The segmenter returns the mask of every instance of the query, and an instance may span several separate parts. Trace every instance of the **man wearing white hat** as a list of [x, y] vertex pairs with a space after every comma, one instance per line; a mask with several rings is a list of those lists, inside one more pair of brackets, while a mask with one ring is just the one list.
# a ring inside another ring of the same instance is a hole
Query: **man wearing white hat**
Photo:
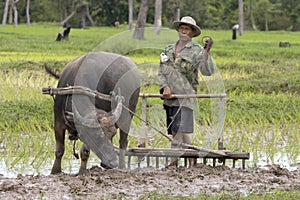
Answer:
[[[194, 132], [193, 115], [193, 111], [195, 103], [195, 99], [191, 98], [178, 99], [172, 98], [172, 94], [184, 94], [188, 95], [197, 93], [197, 89], [199, 84], [198, 79], [198, 72], [200, 71], [202, 75], [209, 76], [213, 74], [216, 69], [214, 64], [210, 55], [210, 49], [213, 42], [210, 38], [205, 41], [205, 49], [191, 39], [201, 34], [201, 30], [193, 18], [189, 16], [185, 16], [179, 21], [175, 21], [173, 24], [174, 28], [178, 31], [179, 40], [174, 44], [168, 46], [161, 55], [160, 64], [158, 74], [160, 85], [160, 91], [164, 98], [164, 108], [166, 111], [168, 134], [172, 134], [173, 139], [180, 143], [182, 142], [188, 144], [192, 143], [189, 135]], [[171, 147], [175, 149], [179, 145], [175, 143], [171, 143]], [[189, 159], [189, 165], [193, 167], [194, 159]], [[177, 165], [177, 160], [172, 159], [171, 165]]]

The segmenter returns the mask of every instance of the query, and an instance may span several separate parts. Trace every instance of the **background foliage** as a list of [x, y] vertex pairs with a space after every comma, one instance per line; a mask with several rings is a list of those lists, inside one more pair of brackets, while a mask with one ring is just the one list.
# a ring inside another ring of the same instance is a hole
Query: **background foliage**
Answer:
[[[88, 4], [91, 16], [98, 26], [113, 26], [115, 20], [119, 20], [123, 24], [128, 22], [128, 0], [50, 0], [31, 0], [31, 18], [32, 22], [60, 22], [71, 13], [75, 7], [77, 14], [68, 22], [74, 27], [79, 26], [81, 18], [81, 5]], [[163, 0], [163, 7], [162, 18], [164, 26], [169, 26], [176, 17], [176, 10], [180, 7], [181, 16], [189, 15], [195, 18], [202, 28], [211, 29], [229, 29], [238, 22], [238, 0], [229, 0], [225, 1], [213, 0]], [[295, 31], [300, 29], [300, 0], [244, 0], [244, 5], [245, 23], [246, 29], [253, 29], [253, 22], [258, 30], [265, 30], [266, 20], [270, 30], [293, 30]], [[19, 12], [19, 18], [21, 23], [26, 23], [26, 0], [20, 0], [17, 5]], [[152, 0], [148, 16], [147, 22], [153, 24], [154, 22], [154, 8], [155, 0]], [[133, 0], [133, 10], [134, 18], [136, 20], [141, 0]], [[5, 0], [0, 0], [0, 16], [3, 16]]]

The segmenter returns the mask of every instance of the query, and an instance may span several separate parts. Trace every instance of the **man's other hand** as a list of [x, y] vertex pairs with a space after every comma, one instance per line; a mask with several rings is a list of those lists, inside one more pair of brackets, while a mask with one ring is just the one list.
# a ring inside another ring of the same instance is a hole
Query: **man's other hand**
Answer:
[[171, 89], [167, 86], [166, 85], [163, 89], [163, 95], [164, 99], [171, 99], [172, 97]]

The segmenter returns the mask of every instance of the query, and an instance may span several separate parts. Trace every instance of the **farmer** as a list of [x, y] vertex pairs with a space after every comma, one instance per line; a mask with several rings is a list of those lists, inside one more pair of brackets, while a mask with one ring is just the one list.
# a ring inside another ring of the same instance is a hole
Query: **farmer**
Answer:
[[235, 40], [236, 40], [236, 35], [238, 28], [239, 30], [239, 25], [237, 24], [235, 24], [232, 28], [232, 39]]
[[[175, 21], [173, 24], [174, 28], [178, 31], [179, 40], [174, 44], [167, 46], [160, 56], [160, 66], [158, 72], [158, 76], [160, 84], [160, 93], [163, 94], [164, 101], [163, 106], [166, 112], [166, 118], [168, 133], [172, 135], [173, 141], [171, 144], [171, 148], [179, 148], [178, 142], [181, 143], [192, 144], [190, 134], [193, 133], [194, 126], [193, 121], [193, 111], [195, 103], [195, 98], [172, 98], [172, 94], [183, 94], [188, 95], [197, 93], [197, 89], [199, 84], [198, 79], [198, 72], [200, 71], [202, 75], [208, 76], [213, 74], [216, 70], [210, 55], [210, 49], [213, 42], [211, 38], [207, 38], [205, 41], [205, 49], [191, 39], [201, 34], [201, 30], [193, 18], [189, 16], [185, 16], [179, 21]], [[177, 165], [177, 159], [172, 159], [170, 166]], [[190, 167], [194, 165], [194, 159], [189, 159], [188, 162]]]

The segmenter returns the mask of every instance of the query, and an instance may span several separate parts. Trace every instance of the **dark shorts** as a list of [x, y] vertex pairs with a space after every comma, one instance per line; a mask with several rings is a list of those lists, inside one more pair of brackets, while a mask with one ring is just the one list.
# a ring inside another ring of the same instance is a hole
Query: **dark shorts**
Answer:
[[185, 107], [170, 107], [166, 105], [163, 105], [165, 110], [166, 110], [166, 119], [168, 130], [168, 134], [172, 134], [172, 132], [189, 133], [193, 133], [194, 129], [194, 125], [193, 110], [189, 108]]

